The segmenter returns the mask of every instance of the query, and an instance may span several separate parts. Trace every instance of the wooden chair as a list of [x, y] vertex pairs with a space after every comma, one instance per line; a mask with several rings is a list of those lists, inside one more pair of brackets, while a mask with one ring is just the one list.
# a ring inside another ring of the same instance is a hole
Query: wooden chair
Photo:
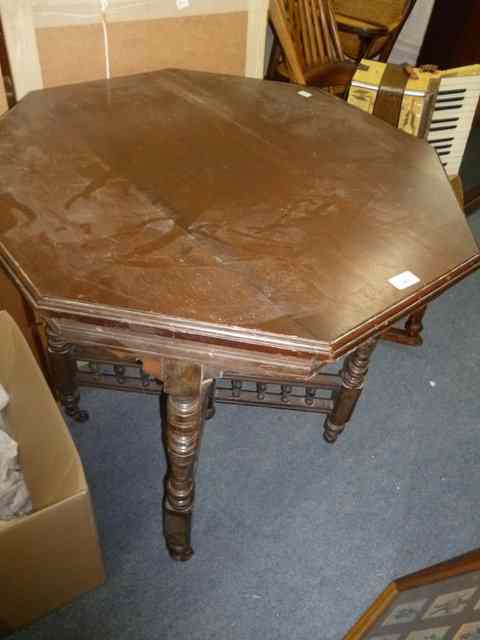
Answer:
[[333, 0], [333, 7], [340, 32], [340, 38], [344, 52], [349, 58], [358, 62], [363, 58], [377, 58], [381, 61], [386, 62], [402, 28], [409, 16], [417, 0]]
[[333, 10], [329, 1], [307, 0], [270, 0], [269, 15], [276, 37], [267, 75], [268, 79], [286, 79], [301, 85], [325, 87], [348, 87], [357, 66], [347, 59], [343, 52]]

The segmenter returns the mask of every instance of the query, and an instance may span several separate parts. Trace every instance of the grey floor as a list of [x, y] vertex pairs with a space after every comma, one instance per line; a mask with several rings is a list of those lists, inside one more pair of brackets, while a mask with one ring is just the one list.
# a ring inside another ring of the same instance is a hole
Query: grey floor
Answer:
[[[85, 466], [95, 504], [108, 575], [108, 583], [14, 636], [19, 639], [224, 639], [304, 639], [338, 640], [391, 579], [480, 546], [480, 467], [478, 460], [480, 449], [480, 275], [476, 273], [432, 304], [425, 322], [425, 347], [411, 350], [383, 342], [377, 350], [368, 383], [350, 429], [333, 448], [322, 440], [318, 416], [252, 408], [219, 407], [216, 418], [208, 423], [201, 454], [194, 530], [195, 556], [189, 563], [171, 562], [162, 542], [160, 508], [165, 465], [155, 398], [90, 390], [83, 393], [83, 402], [93, 416], [89, 424], [71, 426]], [[480, 238], [480, 212], [469, 219]]]

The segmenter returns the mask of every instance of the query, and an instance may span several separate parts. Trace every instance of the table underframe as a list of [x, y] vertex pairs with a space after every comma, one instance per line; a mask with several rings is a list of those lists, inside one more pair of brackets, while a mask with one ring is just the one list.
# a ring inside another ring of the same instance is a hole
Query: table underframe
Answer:
[[216, 402], [290, 409], [324, 414], [323, 435], [327, 442], [334, 443], [351, 418], [363, 388], [371, 355], [378, 341], [378, 336], [370, 337], [345, 357], [342, 368], [336, 373], [317, 371], [303, 380], [300, 375], [288, 376], [280, 365], [277, 375], [220, 370], [212, 366], [160, 354], [146, 358], [127, 350], [96, 344], [94, 348], [79, 343], [49, 327], [48, 332], [48, 352], [53, 385], [68, 415], [80, 422], [88, 420], [88, 413], [79, 407], [79, 386], [89, 386], [158, 395], [166, 453], [168, 462], [163, 507], [164, 533], [168, 550], [174, 560], [188, 560], [193, 554], [191, 539], [191, 523], [194, 504], [195, 484], [195, 471], [205, 420], [214, 417]]

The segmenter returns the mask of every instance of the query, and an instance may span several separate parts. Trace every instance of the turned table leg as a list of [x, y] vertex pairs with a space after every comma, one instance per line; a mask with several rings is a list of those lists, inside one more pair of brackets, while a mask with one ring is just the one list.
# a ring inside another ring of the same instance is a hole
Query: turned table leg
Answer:
[[207, 398], [206, 420], [209, 420], [215, 416], [216, 410], [215, 392], [216, 388], [216, 381], [213, 379], [208, 389]]
[[405, 323], [404, 328], [392, 327], [385, 332], [382, 337], [385, 340], [410, 346], [420, 346], [424, 343], [421, 334], [423, 327], [422, 320], [428, 307], [424, 306], [409, 315]]
[[73, 345], [65, 341], [58, 335], [50, 329], [47, 329], [49, 362], [53, 384], [58, 394], [60, 400], [65, 409], [67, 415], [74, 418], [77, 422], [84, 422], [88, 420], [89, 416], [88, 412], [80, 409], [79, 404], [80, 395], [76, 383], [76, 364], [73, 354]]
[[190, 559], [193, 554], [191, 543], [191, 522], [194, 503], [195, 483], [195, 471], [206, 412], [206, 406], [209, 383], [202, 382], [200, 366], [177, 365], [173, 374], [177, 376], [175, 380], [167, 384], [165, 439], [168, 467], [165, 488], [164, 511], [164, 533], [168, 550], [173, 559], [184, 561]]
[[421, 335], [423, 328], [422, 321], [426, 311], [427, 307], [425, 306], [410, 315], [407, 320], [405, 326], [405, 330], [409, 338], [416, 344], [421, 345], [423, 341]]
[[370, 357], [377, 343], [377, 338], [371, 338], [357, 348], [357, 350], [348, 356], [345, 361], [341, 373], [342, 383], [341, 387], [335, 396], [335, 401], [333, 409], [326, 419], [324, 425], [324, 437], [327, 442], [331, 443], [335, 442], [339, 435], [344, 429], [346, 424], [350, 419], [361, 393], [368, 369]]

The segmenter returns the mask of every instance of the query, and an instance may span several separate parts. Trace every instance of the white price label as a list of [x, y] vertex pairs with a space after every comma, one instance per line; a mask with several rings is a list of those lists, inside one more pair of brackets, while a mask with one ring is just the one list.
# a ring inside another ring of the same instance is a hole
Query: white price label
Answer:
[[188, 8], [190, 5], [190, 1], [188, 0], [176, 0], [176, 5], [178, 10], [182, 10]]
[[299, 95], [305, 98], [309, 98], [312, 97], [313, 94], [309, 92], [304, 90], [301, 90], [297, 92], [298, 94]]
[[398, 289], [401, 290], [405, 289], [421, 281], [416, 275], [409, 271], [405, 271], [390, 278], [389, 278], [388, 282]]

